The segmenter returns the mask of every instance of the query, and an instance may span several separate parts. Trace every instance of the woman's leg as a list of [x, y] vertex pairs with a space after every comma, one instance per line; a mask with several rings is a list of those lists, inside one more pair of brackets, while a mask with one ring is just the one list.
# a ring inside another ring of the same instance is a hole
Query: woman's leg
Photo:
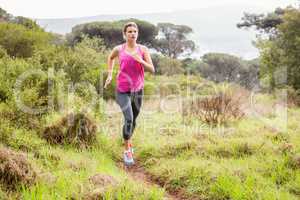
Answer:
[[119, 105], [122, 111], [124, 118], [123, 132], [123, 136], [125, 143], [125, 148], [127, 151], [129, 146], [131, 135], [132, 135], [133, 125], [133, 112], [131, 102], [130, 94], [128, 93], [123, 93], [117, 92], [116, 98]]
[[136, 120], [138, 115], [139, 115], [142, 104], [143, 93], [143, 89], [135, 93], [134, 94], [132, 104], [131, 103], [133, 114], [133, 128], [132, 132], [133, 132], [136, 126]]

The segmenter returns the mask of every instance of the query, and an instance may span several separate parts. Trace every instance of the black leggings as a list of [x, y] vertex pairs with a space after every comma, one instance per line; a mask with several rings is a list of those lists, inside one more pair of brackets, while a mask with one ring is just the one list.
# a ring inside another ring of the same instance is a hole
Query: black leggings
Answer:
[[135, 128], [136, 124], [136, 119], [140, 111], [140, 110], [142, 103], [143, 93], [143, 89], [140, 90], [136, 92], [122, 92], [116, 91], [116, 101], [120, 107], [123, 113], [124, 119], [123, 132], [123, 136], [124, 140], [129, 140], [131, 137]]

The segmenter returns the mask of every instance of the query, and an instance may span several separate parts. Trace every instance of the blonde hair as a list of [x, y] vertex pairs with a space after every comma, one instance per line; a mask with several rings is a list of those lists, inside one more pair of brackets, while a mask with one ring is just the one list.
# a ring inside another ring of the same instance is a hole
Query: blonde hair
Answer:
[[128, 27], [132, 26], [136, 28], [137, 28], [138, 31], [138, 27], [136, 23], [134, 22], [128, 22], [124, 25], [123, 30], [123, 34], [125, 34]]

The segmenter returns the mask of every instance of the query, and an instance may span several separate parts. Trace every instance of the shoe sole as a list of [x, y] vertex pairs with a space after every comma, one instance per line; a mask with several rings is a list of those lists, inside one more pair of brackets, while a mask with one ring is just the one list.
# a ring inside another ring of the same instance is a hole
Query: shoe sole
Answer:
[[134, 165], [134, 162], [129, 162], [131, 163], [125, 162], [123, 163], [127, 166], [131, 166]]

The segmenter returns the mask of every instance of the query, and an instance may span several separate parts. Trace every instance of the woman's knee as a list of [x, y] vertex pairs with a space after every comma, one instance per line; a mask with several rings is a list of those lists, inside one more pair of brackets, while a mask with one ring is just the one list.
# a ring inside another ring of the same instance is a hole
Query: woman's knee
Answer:
[[132, 131], [133, 124], [133, 120], [131, 119], [125, 119], [125, 124], [126, 132], [131, 133]]
[[125, 118], [125, 123], [123, 129], [123, 136], [125, 140], [131, 139], [130, 138], [131, 136], [134, 128], [133, 125], [134, 127], [133, 122], [133, 120], [126, 120]]

